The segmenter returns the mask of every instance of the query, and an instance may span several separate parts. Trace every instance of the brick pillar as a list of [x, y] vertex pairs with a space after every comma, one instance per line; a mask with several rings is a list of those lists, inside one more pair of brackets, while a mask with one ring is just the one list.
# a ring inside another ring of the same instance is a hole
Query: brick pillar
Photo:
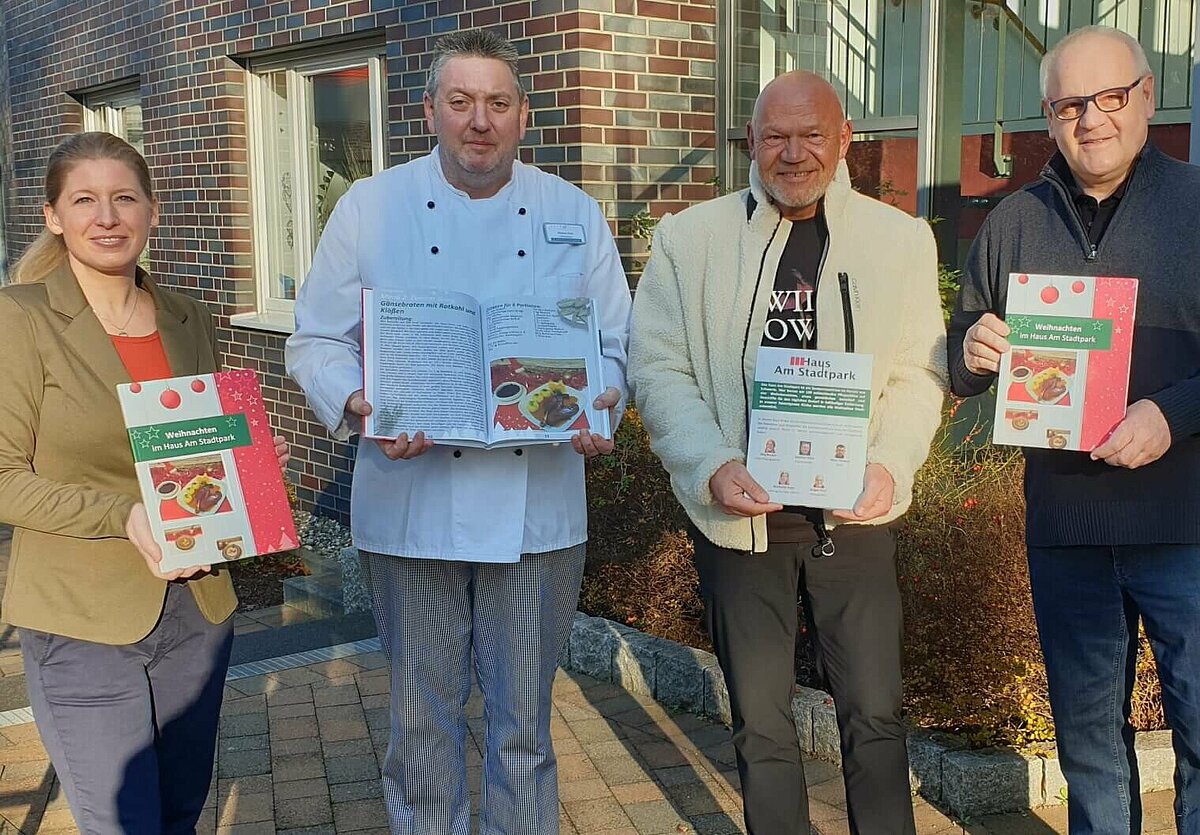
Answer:
[[581, 187], [599, 201], [616, 234], [626, 272], [636, 277], [644, 261], [647, 242], [635, 236], [633, 219], [640, 211], [654, 218], [716, 195], [716, 12], [715, 1], [661, 2], [654, 0], [539, 0], [491, 4], [484, 0], [443, 0], [437, 5], [441, 15], [402, 22], [397, 55], [400, 86], [388, 88], [393, 120], [399, 122], [392, 135], [392, 157], [397, 163], [429, 151], [433, 141], [426, 133], [420, 90], [433, 42], [443, 32], [461, 28], [493, 27], [514, 42], [522, 56], [519, 68], [530, 95], [531, 119], [520, 157]]

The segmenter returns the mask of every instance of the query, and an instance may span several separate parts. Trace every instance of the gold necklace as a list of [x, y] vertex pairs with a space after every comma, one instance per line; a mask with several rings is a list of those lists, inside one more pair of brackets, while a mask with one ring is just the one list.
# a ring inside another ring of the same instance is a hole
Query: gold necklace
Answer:
[[131, 312], [122, 325], [118, 325], [100, 314], [96, 308], [92, 306], [93, 313], [104, 323], [112, 327], [116, 328], [118, 336], [128, 336], [127, 327], [136, 313], [140, 299], [140, 291], [136, 286], [134, 290], [135, 300]]

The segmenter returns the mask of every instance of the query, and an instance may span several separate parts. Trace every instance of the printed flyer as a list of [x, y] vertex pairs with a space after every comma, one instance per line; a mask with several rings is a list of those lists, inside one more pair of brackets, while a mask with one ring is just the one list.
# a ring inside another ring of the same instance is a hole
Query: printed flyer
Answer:
[[143, 499], [155, 538], [163, 551], [162, 572], [200, 565], [207, 565], [292, 549], [299, 545], [257, 378], [251, 370], [239, 370], [120, 385], [118, 393], [129, 435]]
[[1125, 415], [1138, 284], [1135, 278], [1086, 277], [1030, 274], [1010, 274], [1006, 313], [1011, 350], [1002, 356], [999, 372], [993, 439], [995, 443], [1039, 448], [1089, 451], [1097, 447]]
[[863, 489], [871, 399], [872, 363], [871, 355], [774, 348], [759, 348], [752, 399], [747, 466], [752, 477], [768, 492], [772, 501], [791, 507], [851, 509]]

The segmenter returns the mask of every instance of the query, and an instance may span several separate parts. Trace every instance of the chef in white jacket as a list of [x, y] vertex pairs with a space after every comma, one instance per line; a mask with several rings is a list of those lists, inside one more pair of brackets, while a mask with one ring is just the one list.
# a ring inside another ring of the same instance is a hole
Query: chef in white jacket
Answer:
[[[407, 835], [469, 835], [465, 706], [470, 691], [472, 663], [485, 699], [487, 722], [480, 829], [482, 835], [558, 833], [557, 773], [549, 730], [552, 681], [577, 603], [587, 532], [583, 458], [612, 450], [612, 440], [582, 431], [569, 443], [485, 451], [431, 442], [420, 432], [388, 442], [360, 440], [352, 487], [351, 529], [368, 575], [378, 629], [391, 666], [391, 738], [382, 777], [392, 832]], [[435, 47], [424, 101], [427, 120], [439, 143], [429, 155], [355, 183], [333, 211], [296, 304], [296, 330], [286, 345], [287, 370], [303, 389], [316, 416], [338, 437], [346, 438], [371, 407], [362, 398], [361, 289], [440, 288], [480, 296], [525, 295], [595, 298], [601, 327], [605, 390], [594, 405], [615, 410], [623, 403], [630, 293], [610, 231], [596, 202], [574, 186], [515, 159], [529, 113], [512, 45], [492, 33], [469, 31], [445, 36]]]

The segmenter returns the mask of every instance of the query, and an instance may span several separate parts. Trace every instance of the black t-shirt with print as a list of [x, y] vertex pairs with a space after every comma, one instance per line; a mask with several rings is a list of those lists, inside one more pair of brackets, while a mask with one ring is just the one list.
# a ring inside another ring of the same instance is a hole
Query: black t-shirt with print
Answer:
[[817, 326], [815, 303], [816, 280], [828, 235], [823, 213], [819, 212], [817, 216], [809, 220], [794, 221], [777, 269], [761, 345], [767, 347], [806, 349], [815, 347]]
[[[761, 343], [763, 347], [799, 349], [814, 349], [816, 345], [816, 285], [828, 234], [823, 211], [819, 211], [813, 219], [794, 221], [777, 269], [766, 323]], [[767, 515], [768, 541], [776, 543], [803, 543], [816, 540], [813, 524], [802, 511], [784, 510]]]

